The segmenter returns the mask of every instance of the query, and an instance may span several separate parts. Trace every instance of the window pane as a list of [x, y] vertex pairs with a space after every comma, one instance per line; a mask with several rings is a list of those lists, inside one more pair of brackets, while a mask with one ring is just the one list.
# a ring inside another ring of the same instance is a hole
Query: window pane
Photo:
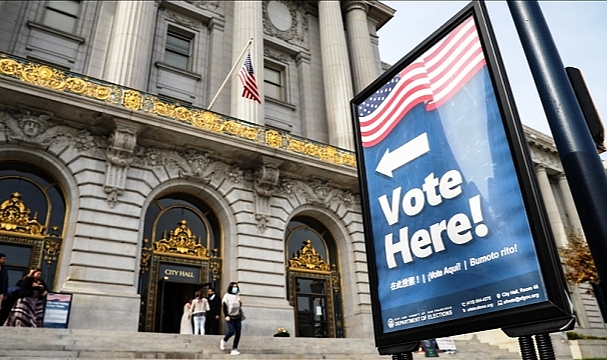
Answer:
[[47, 8], [51, 8], [74, 16], [75, 17], [77, 17], [79, 8], [79, 1], [72, 1], [66, 0], [68, 1], [61, 1], [51, 0], [47, 2]]
[[190, 44], [191, 40], [177, 34], [172, 33], [168, 32], [167, 39], [166, 48], [185, 55], [190, 55]]
[[74, 31], [74, 29], [76, 22], [76, 18], [59, 13], [50, 9], [47, 9], [43, 22], [43, 24], [56, 29], [66, 32], [70, 33]]
[[265, 96], [267, 96], [275, 99], [282, 100], [282, 88], [279, 86], [269, 83], [267, 83], [266, 81], [264, 90], [265, 92]]
[[278, 85], [282, 85], [281, 76], [281, 72], [274, 69], [269, 68], [265, 67], [264, 70], [264, 79], [266, 82], [270, 82]]
[[188, 63], [189, 57], [185, 56], [184, 55], [175, 53], [171, 51], [167, 50], [165, 53], [165, 57], [164, 62], [168, 64], [176, 67], [182, 69], [188, 69]]
[[180, 207], [178, 208], [174, 208], [164, 213], [162, 217], [158, 220], [157, 229], [156, 240], [161, 237], [166, 230], [168, 237], [172, 230], [173, 230], [179, 225], [182, 220], [186, 220], [187, 224], [186, 224], [197, 238], [201, 238], [203, 246], [207, 247], [206, 241], [207, 233], [205, 224], [196, 213], [189, 209]]

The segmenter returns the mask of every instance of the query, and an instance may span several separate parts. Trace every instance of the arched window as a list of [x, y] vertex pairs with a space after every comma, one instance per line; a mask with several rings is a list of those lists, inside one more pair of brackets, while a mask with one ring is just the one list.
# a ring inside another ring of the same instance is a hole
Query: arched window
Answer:
[[139, 284], [139, 292], [143, 300], [140, 315], [140, 330], [173, 333], [179, 333], [179, 322], [175, 322], [183, 307], [184, 298], [193, 296], [195, 292], [210, 286], [217, 288], [220, 282], [222, 262], [220, 258], [222, 231], [216, 215], [206, 203], [196, 197], [183, 193], [172, 193], [155, 199], [146, 210], [145, 218], [141, 262], [141, 274]]
[[31, 164], [14, 161], [0, 162], [0, 252], [7, 255], [6, 266], [9, 272], [9, 283], [12, 285], [26, 274], [29, 267], [35, 266], [42, 268], [43, 278], [49, 287], [53, 286], [58, 257], [60, 252], [66, 217], [66, 203], [64, 194], [57, 180], [45, 171]]
[[344, 337], [341, 288], [337, 248], [332, 235], [322, 223], [311, 217], [301, 216], [295, 218], [288, 224], [285, 236], [287, 255], [287, 284], [289, 301], [295, 311], [296, 337]]

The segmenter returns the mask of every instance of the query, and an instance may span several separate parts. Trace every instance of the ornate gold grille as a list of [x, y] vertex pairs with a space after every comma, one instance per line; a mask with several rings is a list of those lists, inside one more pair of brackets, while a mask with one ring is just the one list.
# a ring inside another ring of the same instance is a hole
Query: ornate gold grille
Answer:
[[31, 220], [30, 218], [30, 209], [27, 208], [22, 200], [22, 196], [18, 191], [11, 194], [10, 198], [3, 201], [0, 205], [0, 230], [8, 231], [15, 233], [39, 236], [43, 236], [46, 231], [45, 227], [37, 221], [37, 212]]
[[209, 250], [200, 244], [201, 240], [195, 235], [187, 225], [187, 220], [182, 220], [176, 228], [169, 232], [168, 239], [165, 231], [162, 239], [154, 242], [154, 252], [158, 253], [177, 254], [195, 256], [200, 258], [209, 259]]
[[307, 270], [321, 272], [330, 272], [330, 268], [329, 264], [324, 261], [322, 257], [313, 246], [311, 243], [311, 240], [306, 240], [303, 247], [295, 253], [289, 261], [289, 268], [293, 270]]

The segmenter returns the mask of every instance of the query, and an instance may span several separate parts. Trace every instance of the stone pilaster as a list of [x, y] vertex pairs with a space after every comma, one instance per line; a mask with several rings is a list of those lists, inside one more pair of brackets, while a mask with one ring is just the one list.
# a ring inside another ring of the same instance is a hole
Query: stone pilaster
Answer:
[[354, 90], [356, 94], [361, 91], [369, 84], [376, 79], [378, 75], [371, 38], [369, 31], [369, 24], [367, 18], [368, 6], [362, 1], [348, 1], [345, 6], [345, 11], [347, 30], [350, 48], [350, 57], [354, 74]]
[[353, 95], [353, 90], [346, 42], [340, 5], [339, 1], [318, 1], [320, 29], [321, 55], [323, 75], [325, 100], [329, 134], [329, 143], [338, 147], [353, 150], [353, 136], [349, 103]]
[[311, 57], [309, 53], [305, 52], [299, 52], [295, 58], [299, 81], [299, 101], [300, 117], [302, 125], [302, 136], [309, 138], [318, 138], [317, 134], [315, 134], [314, 123], [313, 121], [306, 121], [306, 119], [314, 117], [313, 100], [313, 90], [311, 64]]
[[546, 209], [547, 214], [557, 247], [560, 248], [567, 244], [567, 240], [563, 224], [552, 188], [545, 167], [541, 165], [536, 165], [535, 167], [539, 185]]
[[[212, 59], [208, 62], [207, 75], [207, 98], [204, 104], [205, 108], [209, 105], [213, 98], [217, 93], [221, 85], [225, 79], [225, 71], [226, 67], [223, 60], [224, 52], [224, 46], [228, 46], [225, 42], [225, 22], [217, 18], [212, 18], [208, 25], [209, 33], [209, 41], [211, 50], [208, 55]], [[229, 98], [227, 92], [223, 91], [215, 102], [212, 110], [222, 113], [229, 113]]]
[[231, 107], [231, 116], [258, 124], [264, 125], [263, 106], [253, 100], [241, 96], [243, 89], [237, 74], [245, 58], [237, 59], [249, 40], [253, 37], [253, 41], [249, 49], [262, 103], [264, 98], [263, 79], [264, 60], [263, 57], [263, 14], [261, 1], [234, 1], [234, 24], [232, 44], [232, 65], [238, 61], [238, 66], [232, 76]]
[[110, 82], [140, 90], [146, 90], [147, 86], [150, 64], [152, 44], [156, 18], [157, 6], [155, 1], [121, 1], [117, 3], [116, 10], [104, 73], [104, 79]]
[[562, 195], [567, 216], [568, 216], [569, 224], [568, 224], [575, 233], [582, 232], [582, 227], [576, 207], [565, 175], [561, 173], [557, 178], [560, 191]]

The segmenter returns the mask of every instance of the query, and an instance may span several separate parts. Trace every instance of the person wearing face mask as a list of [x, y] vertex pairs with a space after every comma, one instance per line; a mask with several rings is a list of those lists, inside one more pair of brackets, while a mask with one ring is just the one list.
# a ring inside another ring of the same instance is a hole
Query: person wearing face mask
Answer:
[[234, 334], [234, 340], [230, 354], [231, 355], [239, 355], [238, 345], [240, 340], [241, 334], [242, 320], [244, 319], [242, 309], [242, 303], [240, 297], [239, 287], [237, 282], [231, 282], [228, 287], [227, 291], [222, 300], [222, 307], [228, 327], [228, 331], [225, 336], [220, 342], [220, 349], [225, 350], [226, 343]]

